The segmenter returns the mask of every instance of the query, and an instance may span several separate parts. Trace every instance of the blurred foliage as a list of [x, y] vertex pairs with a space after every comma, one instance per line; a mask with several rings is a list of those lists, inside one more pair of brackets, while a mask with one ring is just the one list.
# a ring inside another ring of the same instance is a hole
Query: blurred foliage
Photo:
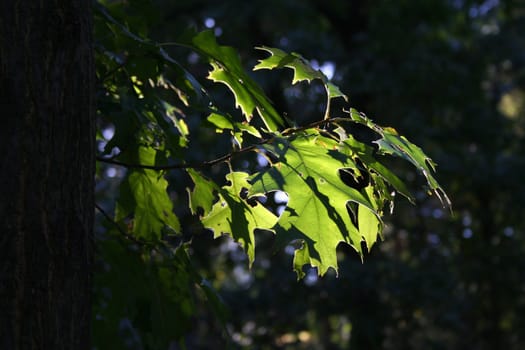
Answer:
[[[95, 343], [98, 348], [161, 349], [181, 332], [188, 332], [184, 342], [171, 343], [171, 348], [314, 349], [521, 349], [525, 347], [525, 244], [523, 219], [525, 204], [524, 111], [525, 71], [525, 2], [517, 0], [460, 0], [398, 1], [379, 0], [239, 1], [128, 1], [104, 1], [108, 11], [117, 23], [109, 25], [115, 34], [96, 38], [98, 53], [116, 45], [126, 49], [124, 56], [98, 55], [116, 69], [98, 77], [102, 78], [124, 73], [117, 67], [126, 65], [126, 75], [138, 77], [127, 86], [112, 86], [106, 94], [145, 96], [141, 99], [115, 101], [109, 98], [99, 98], [99, 108], [113, 115], [111, 123], [101, 117], [99, 150], [111, 157], [114, 146], [140, 134], [145, 144], [155, 144], [154, 154], [142, 154], [136, 150], [119, 149], [119, 160], [134, 164], [155, 157], [151, 164], [166, 164], [172, 156], [196, 163], [219, 157], [232, 148], [231, 134], [253, 139], [234, 125], [217, 138], [214, 127], [227, 129], [222, 118], [212, 118], [210, 128], [202, 128], [208, 100], [213, 99], [218, 110], [228, 110], [235, 103], [229, 91], [208, 81], [195, 82], [191, 76], [208, 76], [209, 64], [185, 48], [167, 44], [185, 40], [194, 32], [211, 29], [220, 42], [240, 49], [241, 61], [252, 68], [260, 56], [252, 48], [260, 44], [290, 52], [299, 51], [349, 95], [351, 104], [371, 116], [377, 123], [395, 126], [439, 164], [438, 179], [453, 201], [453, 215], [443, 209], [440, 202], [421, 191], [415, 194], [416, 207], [403, 200], [395, 199], [395, 215], [384, 217], [383, 242], [372, 249], [363, 265], [353, 248], [340, 245], [337, 251], [338, 275], [330, 271], [320, 279], [314, 269], [303, 268], [305, 276], [299, 283], [290, 267], [295, 246], [277, 249], [274, 235], [259, 231], [255, 237], [258, 255], [249, 271], [247, 254], [228, 238], [214, 239], [199, 223], [185, 203], [192, 178], [179, 172], [167, 173], [170, 204], [184, 229], [182, 237], [168, 230], [160, 231], [167, 252], [144, 254], [132, 249], [149, 244], [154, 237], [142, 236], [134, 243], [120, 233], [126, 233], [126, 212], [116, 226], [100, 214], [98, 238], [116, 237], [121, 244], [101, 244], [101, 256], [123, 256], [121, 261], [99, 261], [94, 320]], [[322, 82], [289, 86], [291, 74], [255, 71], [249, 77], [262, 86], [277, 111], [285, 111], [287, 120], [297, 126], [314, 122], [327, 106]], [[127, 193], [119, 193], [120, 179], [132, 177], [120, 167], [99, 164], [97, 192], [103, 212], [112, 212], [114, 202]], [[386, 159], [385, 165], [412, 188], [419, 188], [426, 180], [406, 165]], [[149, 103], [162, 87], [166, 93], [160, 97], [169, 104], [152, 103], [139, 108], [152, 110], [150, 115], [133, 115], [138, 103]], [[143, 323], [153, 319], [144, 312], [157, 312], [157, 302], [167, 314], [161, 326]], [[144, 78], [166, 71], [166, 57], [174, 59], [165, 80], [148, 84]], [[230, 170], [216, 165], [205, 172], [208, 178], [223, 178]], [[182, 287], [176, 283], [186, 283], [186, 294], [156, 294], [154, 286], [165, 286], [164, 292]], [[143, 130], [141, 126], [152, 120], [172, 134], [161, 136], [158, 129]], [[371, 137], [366, 128], [354, 127], [354, 137], [366, 143]], [[247, 156], [231, 160], [236, 170], [255, 160]], [[184, 122], [165, 125], [159, 114], [173, 115]], [[268, 204], [277, 214], [283, 199], [269, 196]], [[139, 41], [122, 34], [118, 23], [139, 36]], [[108, 314], [120, 327], [114, 331], [104, 321]], [[171, 282], [165, 274], [166, 268], [182, 277]], [[107, 18], [99, 13], [96, 26], [107, 25]], [[145, 171], [133, 181], [152, 179]], [[176, 256], [159, 265], [158, 256]], [[188, 133], [197, 130], [197, 138], [188, 139]], [[130, 267], [111, 271], [111, 265]], [[180, 295], [178, 300], [169, 300], [170, 295]], [[149, 332], [163, 338], [151, 339]]]

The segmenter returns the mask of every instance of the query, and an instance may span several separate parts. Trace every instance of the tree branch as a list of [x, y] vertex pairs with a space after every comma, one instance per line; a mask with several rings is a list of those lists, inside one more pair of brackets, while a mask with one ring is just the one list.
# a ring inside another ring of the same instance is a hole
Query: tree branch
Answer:
[[[255, 150], [258, 146], [266, 144], [272, 141], [276, 136], [271, 136], [273, 137], [266, 138], [255, 144], [227, 154], [215, 159], [198, 163], [191, 164], [191, 163], [174, 164], [170, 165], [150, 165], [134, 163], [123, 162], [109, 158], [105, 158], [101, 156], [97, 156], [96, 159], [101, 162], [126, 167], [126, 168], [147, 169], [160, 171], [164, 170], [187, 169], [197, 169], [209, 167], [229, 160], [238, 155]], [[309, 129], [316, 128], [325, 124], [334, 123], [345, 121], [352, 121], [351, 118], [336, 117], [334, 118], [325, 119], [300, 127], [284, 129], [280, 136], [289, 136]]]
[[246, 147], [234, 152], [229, 153], [218, 158], [212, 160], [194, 164], [188, 163], [181, 164], [163, 165], [149, 165], [123, 162], [115, 160], [111, 158], [106, 158], [99, 156], [96, 157], [97, 161], [110, 164], [122, 166], [129, 168], [149, 169], [154, 170], [163, 170], [186, 169], [191, 168], [196, 169], [203, 168], [215, 165], [222, 162], [227, 161], [235, 156], [254, 150], [258, 146], [268, 142], [272, 139], [264, 139], [265, 142], [261, 142], [257, 144]]

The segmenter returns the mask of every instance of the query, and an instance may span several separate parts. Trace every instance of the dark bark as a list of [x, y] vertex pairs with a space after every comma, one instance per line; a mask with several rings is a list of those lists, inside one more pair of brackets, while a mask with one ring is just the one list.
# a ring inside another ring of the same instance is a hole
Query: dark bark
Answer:
[[8, 0], [0, 4], [0, 96], [2, 117], [0, 127], [0, 349], [89, 349], [91, 310], [90, 302], [91, 284], [94, 169], [94, 77], [92, 45], [91, 0], [24, 1]]

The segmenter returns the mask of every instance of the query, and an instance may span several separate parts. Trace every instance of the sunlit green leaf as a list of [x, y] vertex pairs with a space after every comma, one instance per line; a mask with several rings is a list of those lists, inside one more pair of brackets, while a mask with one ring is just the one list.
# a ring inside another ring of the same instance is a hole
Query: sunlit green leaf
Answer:
[[388, 127], [384, 128], [379, 126], [363, 114], [354, 109], [350, 109], [349, 113], [352, 119], [359, 123], [366, 125], [380, 135], [380, 139], [374, 141], [379, 147], [379, 153], [393, 155], [405, 159], [414, 165], [426, 179], [430, 189], [440, 200], [445, 205], [450, 207], [451, 203], [448, 197], [432, 174], [435, 170], [435, 163], [420, 148], [409, 141], [406, 137], [399, 135], [395, 129]]
[[379, 209], [375, 203], [374, 196], [373, 192], [374, 190], [372, 186], [367, 186], [364, 190], [371, 203], [373, 204], [374, 210], [371, 210], [367, 207], [363, 205], [359, 205], [357, 212], [357, 218], [359, 233], [363, 236], [369, 252], [376, 241], [378, 236], [381, 232], [382, 228], [382, 223], [379, 217], [377, 212], [380, 208]]
[[338, 151], [339, 144], [332, 139], [319, 135], [318, 131], [310, 130], [306, 133], [289, 139], [281, 138], [263, 146], [269, 152], [273, 153], [279, 160], [271, 167], [252, 177], [253, 186], [251, 190], [252, 194], [265, 193], [278, 190], [285, 191], [289, 197], [288, 204], [275, 228], [278, 240], [283, 245], [300, 239], [305, 245], [295, 254], [296, 271], [300, 277], [304, 274], [300, 268], [304, 263], [318, 267], [321, 276], [331, 267], [337, 270], [336, 248], [339, 243], [346, 242], [362, 255], [361, 242], [363, 236], [352, 222], [347, 209], [347, 203], [352, 202], [364, 206], [375, 213], [373, 204], [357, 190], [346, 185], [341, 179], [339, 172], [341, 168], [358, 168], [351, 158]]
[[263, 47], [258, 47], [258, 49], [266, 51], [272, 55], [267, 58], [260, 60], [258, 64], [254, 67], [254, 70], [265, 69], [283, 68], [286, 67], [290, 68], [295, 72], [292, 80], [292, 84], [302, 81], [312, 82], [310, 80], [316, 79], [325, 80], [326, 78], [323, 73], [313, 68], [303, 57], [296, 53], [287, 53], [277, 48]]
[[319, 70], [314, 69], [307, 60], [297, 53], [287, 53], [279, 49], [264, 46], [257, 48], [272, 54], [268, 58], [262, 59], [254, 68], [254, 70], [283, 68], [285, 67], [290, 68], [295, 72], [292, 80], [292, 84], [303, 81], [311, 82], [312, 80], [317, 79], [321, 81], [326, 87], [329, 98], [342, 97], [347, 99], [347, 96], [341, 92], [337, 86], [329, 81], [327, 77]]
[[231, 172], [226, 177], [230, 184], [219, 189], [219, 200], [214, 204], [210, 213], [201, 220], [204, 226], [214, 231], [214, 237], [218, 237], [223, 234], [229, 235], [237, 242], [241, 245], [248, 255], [250, 267], [255, 257], [255, 244], [254, 229], [263, 229], [270, 230], [275, 224], [278, 218], [258, 202], [249, 203], [242, 198], [243, 194], [249, 190], [251, 186], [248, 182], [248, 174], [243, 172]]
[[403, 195], [413, 203], [413, 197], [406, 187], [406, 186], [398, 177], [382, 164], [372, 155], [373, 151], [373, 148], [363, 143], [358, 141], [350, 134], [342, 143], [340, 150], [346, 154], [357, 157], [362, 161], [363, 165], [371, 171], [374, 172], [380, 176], [398, 192]]
[[168, 127], [168, 125], [165, 125], [162, 119], [160, 123], [162, 127], [163, 125], [163, 130], [167, 135], [172, 137], [174, 140], [178, 140], [178, 144], [173, 145], [172, 147], [186, 147], [189, 142], [189, 129], [186, 123], [182, 117], [182, 112], [176, 107], [163, 100], [159, 100], [164, 109], [165, 115], [173, 124], [179, 134], [175, 136]]
[[242, 146], [243, 142], [243, 133], [245, 132], [261, 139], [261, 135], [258, 129], [246, 123], [235, 122], [232, 117], [226, 114], [213, 113], [208, 116], [207, 120], [211, 123], [216, 126], [218, 131], [221, 132], [224, 130], [231, 130], [232, 135], [239, 146]]
[[236, 106], [240, 108], [248, 122], [252, 117], [256, 109], [268, 131], [276, 131], [285, 126], [284, 120], [274, 108], [259, 85], [245, 72], [242, 66], [237, 51], [231, 47], [218, 45], [215, 36], [212, 31], [204, 31], [195, 36], [192, 40], [191, 44], [201, 53], [208, 57], [212, 66], [212, 70], [209, 74], [209, 78], [214, 81], [227, 85], [234, 95], [236, 102]]

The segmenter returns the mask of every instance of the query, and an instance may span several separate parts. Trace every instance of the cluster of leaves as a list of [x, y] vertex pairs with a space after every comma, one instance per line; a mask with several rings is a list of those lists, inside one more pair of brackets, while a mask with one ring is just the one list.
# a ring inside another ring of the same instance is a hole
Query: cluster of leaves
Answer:
[[[303, 266], [314, 266], [321, 276], [331, 268], [337, 271], [336, 247], [341, 243], [347, 243], [361, 256], [375, 244], [382, 231], [384, 210], [393, 207], [395, 192], [413, 201], [412, 196], [402, 181], [382, 163], [385, 157], [393, 156], [407, 160], [422, 174], [430, 193], [437, 195], [445, 205], [449, 204], [446, 195], [433, 176], [434, 164], [418, 147], [392, 129], [379, 126], [364, 114], [348, 106], [332, 111], [333, 99], [349, 99], [320, 71], [315, 69], [300, 55], [269, 47], [259, 47], [270, 56], [260, 60], [253, 70], [293, 69], [292, 84], [316, 81], [324, 86], [326, 93], [326, 112], [315, 122], [305, 125], [295, 125], [275, 109], [263, 90], [244, 68], [237, 52], [231, 47], [219, 45], [213, 32], [187, 33], [169, 45], [196, 53], [211, 66], [207, 80], [224, 85], [233, 93], [235, 109], [219, 108], [203, 83], [181, 63], [166, 53], [166, 45], [153, 42], [122, 24], [117, 11], [98, 5], [96, 18], [97, 74], [100, 82], [99, 109], [101, 131], [111, 124], [115, 133], [98, 155], [100, 172], [108, 166], [125, 168], [111, 215], [100, 209], [107, 222], [107, 229], [98, 239], [104, 266], [96, 281], [98, 298], [94, 329], [123, 329], [122, 319], [132, 320], [132, 331], [140, 331], [143, 340], [155, 349], [160, 341], [183, 337], [195, 308], [191, 291], [197, 286], [218, 315], [224, 315], [220, 301], [209, 285], [192, 267], [183, 220], [176, 215], [172, 193], [177, 186], [177, 176], [186, 176], [192, 179], [193, 187], [187, 189], [187, 199], [177, 198], [177, 205], [186, 207], [204, 228], [212, 230], [215, 237], [228, 235], [244, 249], [251, 265], [255, 258], [257, 230], [273, 231], [279, 247], [292, 245], [295, 249], [293, 266], [299, 278], [304, 277]], [[187, 150], [196, 146], [199, 135], [192, 131], [192, 124], [214, 136], [231, 135], [231, 151], [214, 159], [196, 161], [187, 157]], [[103, 287], [116, 279], [129, 278], [144, 287], [117, 303], [114, 294], [105, 292]], [[265, 205], [265, 197], [276, 191], [285, 192], [289, 201], [280, 213]], [[252, 154], [267, 165], [235, 168], [233, 159]], [[160, 314], [170, 314], [166, 322], [180, 325], [152, 338], [151, 333], [163, 328], [154, 323]], [[208, 169], [226, 163], [228, 171], [223, 179], [213, 177]], [[373, 135], [372, 142], [361, 141], [354, 130], [357, 126], [364, 127]], [[151, 320], [147, 325], [137, 325], [134, 319]], [[140, 273], [120, 274], [128, 268]], [[128, 253], [126, 260], [114, 258]]]

